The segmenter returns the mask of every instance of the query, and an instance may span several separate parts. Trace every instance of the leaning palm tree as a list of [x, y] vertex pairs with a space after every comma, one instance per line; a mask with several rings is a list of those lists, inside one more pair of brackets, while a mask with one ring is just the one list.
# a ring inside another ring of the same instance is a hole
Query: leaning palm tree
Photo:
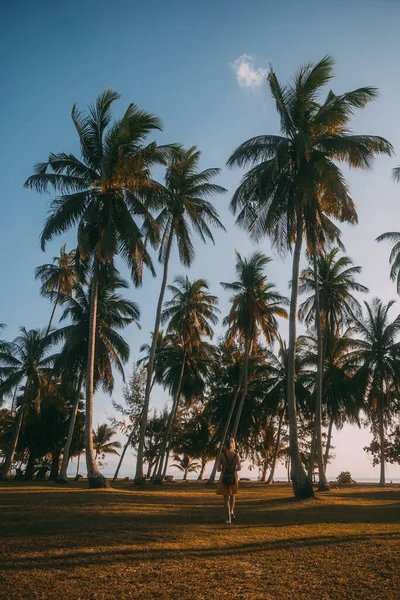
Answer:
[[385, 427], [390, 421], [394, 411], [398, 410], [395, 398], [399, 398], [400, 392], [400, 314], [392, 321], [389, 317], [389, 310], [393, 306], [394, 300], [384, 304], [381, 300], [374, 298], [371, 304], [365, 302], [366, 314], [360, 318], [354, 317], [355, 330], [363, 337], [357, 340], [359, 347], [354, 353], [354, 358], [358, 361], [359, 367], [354, 377], [359, 390], [363, 392], [372, 426], [372, 430], [378, 434], [380, 449], [380, 486], [385, 486]]
[[224, 228], [214, 207], [207, 199], [213, 196], [225, 192], [224, 188], [211, 182], [214, 177], [219, 174], [220, 170], [215, 168], [198, 171], [200, 153], [195, 146], [188, 149], [179, 146], [172, 152], [165, 174], [165, 184], [158, 195], [158, 201], [161, 211], [156, 219], [156, 223], [160, 230], [160, 244], [158, 257], [163, 266], [163, 275], [157, 307], [152, 339], [147, 366], [147, 377], [145, 399], [140, 428], [140, 434], [137, 452], [137, 463], [135, 479], [135, 483], [144, 483], [145, 479], [143, 475], [143, 455], [156, 349], [161, 319], [162, 308], [168, 277], [168, 270], [172, 247], [176, 243], [181, 263], [188, 267], [192, 264], [195, 253], [191, 238], [191, 229], [197, 232], [205, 243], [207, 238], [214, 242], [210, 226]]
[[281, 135], [260, 135], [245, 142], [235, 150], [228, 161], [228, 166], [252, 167], [244, 177], [231, 201], [231, 209], [238, 214], [237, 222], [249, 230], [255, 240], [268, 235], [275, 247], [284, 252], [294, 249], [293, 256], [289, 333], [288, 394], [288, 410], [291, 460], [291, 478], [296, 497], [308, 497], [313, 495], [313, 489], [301, 461], [298, 439], [294, 376], [298, 282], [302, 246], [304, 239], [311, 256], [315, 256], [329, 241], [336, 240], [339, 234], [331, 219], [355, 223], [358, 217], [346, 183], [336, 161], [341, 161], [354, 168], [370, 168], [373, 156], [380, 153], [391, 155], [393, 150], [391, 144], [381, 137], [364, 135], [353, 135], [350, 130], [350, 121], [355, 109], [364, 107], [378, 95], [375, 88], [362, 88], [337, 96], [330, 90], [324, 102], [320, 100], [320, 93], [333, 76], [333, 59], [327, 55], [317, 64], [308, 64], [300, 68], [293, 82], [285, 87], [281, 85], [272, 70], [267, 80], [280, 117]]
[[17, 415], [13, 434], [7, 455], [1, 469], [3, 479], [9, 479], [11, 472], [12, 465], [28, 404], [33, 403], [39, 411], [43, 392], [47, 385], [47, 377], [50, 369], [54, 363], [57, 355], [49, 355], [49, 351], [52, 345], [58, 341], [57, 333], [45, 335], [43, 331], [37, 330], [27, 330], [21, 326], [21, 333], [0, 356], [0, 395], [9, 395], [24, 382], [22, 398]]
[[320, 252], [309, 267], [303, 270], [299, 279], [299, 293], [310, 293], [309, 297], [300, 305], [299, 312], [300, 320], [304, 320], [308, 326], [315, 325], [323, 340], [318, 340], [318, 348], [322, 347], [322, 354], [318, 360], [316, 372], [317, 383], [315, 403], [314, 438], [312, 443], [310, 464], [313, 469], [315, 453], [317, 458], [319, 478], [318, 489], [322, 491], [330, 489], [326, 476], [326, 467], [324, 460], [322, 438], [322, 422], [323, 368], [327, 350], [331, 345], [331, 340], [337, 335], [340, 328], [348, 323], [351, 318], [352, 313], [361, 314], [361, 305], [354, 296], [353, 292], [367, 293], [369, 289], [355, 281], [355, 276], [361, 272], [361, 267], [354, 266], [352, 260], [346, 256], [338, 257], [339, 248], [335, 248], [328, 252]]
[[237, 280], [231, 283], [221, 282], [222, 287], [226, 290], [233, 292], [230, 302], [232, 306], [228, 315], [224, 320], [224, 324], [228, 326], [227, 343], [237, 340], [244, 348], [243, 389], [237, 410], [234, 424], [232, 428], [232, 436], [236, 437], [243, 406], [246, 397], [248, 385], [248, 368], [249, 358], [259, 339], [260, 335], [264, 337], [267, 344], [271, 345], [278, 336], [278, 324], [277, 317], [287, 318], [287, 312], [284, 306], [288, 303], [287, 299], [275, 291], [275, 285], [268, 282], [264, 270], [271, 259], [259, 252], [255, 252], [249, 259], [242, 258], [236, 250], [236, 264], [235, 268]]
[[116, 435], [116, 430], [111, 427], [106, 423], [97, 426], [97, 429], [93, 431], [93, 441], [95, 453], [95, 458], [104, 459], [105, 455], [110, 454], [119, 455], [118, 451], [121, 447], [121, 443], [118, 441], [112, 441], [112, 437]]
[[[173, 365], [179, 369], [179, 375], [173, 386], [169, 386], [173, 391], [173, 403], [163, 441], [161, 449], [157, 476], [157, 480], [161, 479], [164, 469], [164, 458], [167, 465], [168, 455], [167, 448], [171, 439], [174, 422], [177, 412], [185, 374], [188, 368], [189, 361], [195, 361], [202, 354], [205, 338], [212, 339], [214, 334], [212, 326], [218, 322], [218, 299], [209, 293], [209, 287], [207, 281], [203, 279], [199, 279], [192, 282], [186, 277], [179, 276], [174, 281], [174, 285], [167, 286], [172, 294], [172, 299], [166, 302], [162, 315], [162, 323], [168, 323], [167, 333], [175, 337], [175, 343], [181, 354], [180, 363]], [[167, 375], [165, 382], [169, 381]], [[204, 362], [207, 364], [207, 357]]]
[[[138, 324], [140, 313], [138, 306], [133, 302], [125, 299], [118, 293], [118, 289], [128, 289], [128, 283], [120, 277], [116, 269], [109, 266], [101, 268], [99, 283], [98, 308], [96, 330], [96, 345], [94, 371], [94, 388], [101, 384], [106, 393], [111, 394], [114, 387], [113, 369], [117, 369], [124, 380], [123, 364], [129, 359], [129, 346], [117, 331], [133, 323]], [[63, 457], [60, 473], [57, 479], [57, 483], [68, 483], [67, 470], [70, 457], [70, 450], [80, 398], [82, 383], [86, 373], [86, 363], [90, 316], [90, 298], [91, 290], [78, 283], [73, 296], [62, 296], [61, 300], [64, 310], [61, 317], [61, 322], [68, 318], [70, 324], [58, 330], [59, 337], [63, 339], [64, 344], [55, 366], [67, 380], [72, 380], [76, 386], [75, 400], [71, 414], [67, 438], [63, 450]], [[87, 429], [85, 429], [86, 443], [88, 439]]]
[[52, 187], [58, 195], [52, 202], [50, 212], [41, 235], [41, 243], [43, 250], [49, 240], [77, 225], [77, 253], [82, 260], [93, 257], [90, 275], [91, 295], [91, 310], [86, 377], [86, 405], [88, 438], [86, 455], [89, 487], [100, 487], [108, 485], [98, 468], [94, 456], [92, 434], [95, 355], [99, 269], [101, 265], [111, 263], [117, 254], [121, 255], [128, 266], [135, 284], [140, 284], [144, 264], [154, 272], [137, 219], [144, 220], [147, 234], [156, 238], [157, 228], [145, 205], [144, 196], [157, 187], [151, 178], [150, 170], [153, 165], [164, 162], [168, 148], [145, 142], [149, 134], [161, 129], [161, 123], [158, 118], [139, 109], [131, 103], [122, 118], [112, 123], [111, 106], [120, 96], [112, 90], [107, 90], [98, 97], [95, 105], [90, 106], [87, 114], [80, 112], [75, 104], [72, 110], [72, 119], [79, 137], [82, 159], [67, 153], [51, 154], [46, 162], [37, 165], [34, 174], [26, 181], [25, 186], [43, 193]]
[[53, 308], [47, 329], [47, 333], [50, 331], [56, 309], [59, 304], [61, 295], [71, 295], [78, 282], [79, 278], [77, 267], [77, 259], [75, 250], [68, 252], [66, 250], [66, 244], [63, 244], [60, 249], [60, 255], [53, 258], [53, 264], [46, 264], [36, 268], [35, 273], [35, 279], [40, 279], [42, 284], [41, 287], [41, 295], [46, 297], [51, 296], [53, 300]]

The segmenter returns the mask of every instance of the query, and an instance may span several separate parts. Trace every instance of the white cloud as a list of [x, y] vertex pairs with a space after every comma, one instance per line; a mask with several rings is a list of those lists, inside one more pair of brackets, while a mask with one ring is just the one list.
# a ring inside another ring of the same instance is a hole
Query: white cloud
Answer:
[[255, 57], [247, 54], [244, 54], [228, 65], [235, 71], [238, 84], [240, 87], [257, 88], [261, 86], [268, 73], [268, 70], [263, 68], [255, 68]]

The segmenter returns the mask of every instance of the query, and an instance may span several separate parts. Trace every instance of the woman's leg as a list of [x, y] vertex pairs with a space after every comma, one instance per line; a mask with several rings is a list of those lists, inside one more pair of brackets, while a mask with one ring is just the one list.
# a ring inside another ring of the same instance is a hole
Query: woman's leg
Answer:
[[235, 495], [232, 495], [230, 498], [230, 510], [232, 516], [234, 514], [235, 500]]
[[228, 522], [229, 521], [231, 520], [230, 500], [230, 497], [225, 495], [224, 496], [224, 506]]

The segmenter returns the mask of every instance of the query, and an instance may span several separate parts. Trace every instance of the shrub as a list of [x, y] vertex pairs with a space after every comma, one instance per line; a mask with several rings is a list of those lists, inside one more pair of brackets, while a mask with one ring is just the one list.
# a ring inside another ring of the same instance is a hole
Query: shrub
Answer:
[[351, 474], [347, 471], [348, 472], [342, 472], [338, 475], [337, 479], [337, 483], [340, 484], [351, 484], [356, 483], [352, 478]]

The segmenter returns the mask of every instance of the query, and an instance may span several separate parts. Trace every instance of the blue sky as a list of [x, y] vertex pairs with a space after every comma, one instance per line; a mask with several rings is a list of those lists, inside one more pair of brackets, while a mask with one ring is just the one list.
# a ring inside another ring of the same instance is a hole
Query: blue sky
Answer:
[[[75, 101], [84, 109], [107, 86], [119, 91], [122, 97], [114, 109], [118, 117], [130, 101], [161, 117], [165, 130], [156, 138], [159, 143], [174, 142], [198, 146], [202, 152], [202, 167], [222, 167], [219, 183], [230, 191], [215, 201], [228, 233], [216, 232], [216, 246], [196, 244], [197, 258], [190, 277], [207, 277], [214, 293], [220, 297], [222, 314], [227, 313], [228, 301], [218, 282], [233, 279], [234, 248], [246, 255], [254, 249], [244, 232], [237, 230], [227, 205], [242, 173], [223, 167], [230, 153], [241, 142], [256, 134], [278, 132], [278, 119], [262, 77], [270, 62], [282, 81], [289, 79], [301, 63], [317, 60], [329, 52], [336, 58], [336, 77], [331, 86], [337, 93], [369, 84], [380, 89], [380, 98], [354, 118], [354, 131], [386, 136], [396, 148], [400, 147], [399, 109], [400, 81], [398, 74], [400, 6], [397, 0], [328, 2], [205, 0], [201, 2], [175, 0], [142, 2], [119, 0], [113, 3], [102, 0], [59, 2], [21, 0], [0, 5], [0, 51], [3, 61], [0, 109], [2, 152], [1, 170], [0, 275], [0, 322], [7, 323], [6, 337], [17, 336], [19, 326], [45, 326], [51, 308], [39, 295], [39, 286], [33, 278], [34, 267], [50, 260], [65, 240], [70, 247], [74, 244], [74, 231], [50, 244], [46, 255], [39, 249], [39, 236], [51, 197], [43, 197], [22, 187], [35, 162], [45, 160], [50, 151], [79, 152], [69, 113]], [[388, 276], [388, 248], [373, 241], [382, 232], [400, 228], [400, 187], [390, 180], [390, 171], [400, 160], [381, 158], [370, 173], [348, 172], [352, 195], [359, 209], [359, 227], [342, 229], [348, 254], [363, 267], [362, 282], [384, 300], [397, 297]], [[361, 478], [376, 475], [362, 449], [370, 440], [370, 432], [346, 428], [334, 438], [337, 458], [330, 468], [331, 476], [345, 468]], [[135, 358], [140, 344], [147, 341], [153, 325], [154, 312], [160, 281], [145, 275], [143, 289], [128, 292], [142, 308], [141, 332], [132, 326], [125, 332]], [[287, 293], [290, 261], [275, 257], [268, 274], [282, 293]], [[111, 406], [108, 397], [98, 394], [96, 418], [100, 423]], [[172, 277], [184, 271], [174, 256], [171, 267]], [[400, 477], [400, 468], [388, 466], [388, 477]], [[160, 390], [153, 401], [158, 406], [165, 400]], [[269, 242], [264, 241], [261, 248], [271, 256]], [[121, 388], [118, 381], [114, 395], [118, 400]]]

